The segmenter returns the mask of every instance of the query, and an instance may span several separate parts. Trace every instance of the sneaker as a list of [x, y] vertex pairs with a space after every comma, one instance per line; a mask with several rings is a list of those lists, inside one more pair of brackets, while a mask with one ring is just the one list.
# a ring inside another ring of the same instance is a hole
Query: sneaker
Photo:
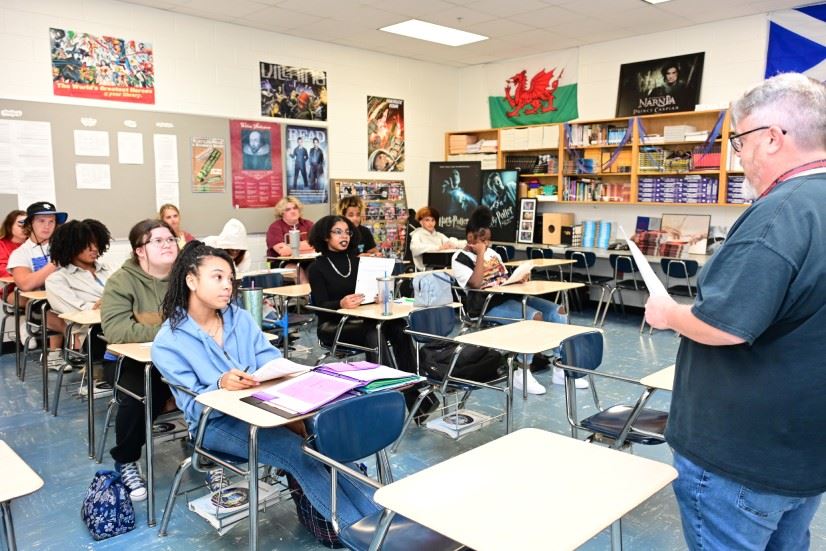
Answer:
[[[93, 386], [94, 390], [94, 397], [102, 397], [110, 395], [113, 393], [113, 387], [108, 382], [104, 381], [95, 381]], [[88, 389], [86, 384], [80, 387], [79, 392], [81, 396], [88, 396]]]
[[[546, 390], [535, 378], [528, 369], [527, 376], [527, 390], [528, 394], [539, 395], [545, 394]], [[523, 372], [522, 368], [519, 368], [514, 371], [513, 386], [516, 391], [523, 391]]]
[[[555, 367], [553, 373], [552, 380], [553, 384], [558, 385], [565, 385], [565, 377], [564, 372], [561, 368]], [[590, 387], [589, 383], [587, 378], [583, 377], [575, 380], [575, 389], [586, 389]]]
[[137, 462], [128, 462], [130, 463], [116, 464], [116, 469], [121, 475], [122, 480], [124, 484], [129, 491], [130, 497], [133, 502], [146, 500], [147, 496], [147, 491], [145, 482], [140, 473]]
[[58, 350], [53, 350], [48, 352], [47, 363], [49, 369], [54, 371], [58, 371], [62, 369], [64, 373], [71, 372], [73, 369], [71, 365], [66, 363], [63, 357], [62, 351]]

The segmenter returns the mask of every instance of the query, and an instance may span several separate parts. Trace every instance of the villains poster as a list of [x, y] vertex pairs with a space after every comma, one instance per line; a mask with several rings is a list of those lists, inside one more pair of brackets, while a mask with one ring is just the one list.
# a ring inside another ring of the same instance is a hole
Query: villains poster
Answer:
[[481, 195], [481, 162], [475, 162], [431, 162], [429, 180], [429, 205], [437, 210], [440, 214], [438, 225], [439, 229], [447, 236], [465, 239], [465, 227], [472, 211], [479, 206], [479, 199]]
[[400, 172], [404, 171], [404, 100], [379, 97], [369, 96], [367, 97], [368, 158], [368, 171], [391, 171]]
[[281, 130], [278, 124], [254, 121], [230, 120], [230, 141], [232, 160], [232, 204], [237, 208], [261, 208], [274, 206], [283, 194], [281, 158]]
[[327, 130], [323, 128], [292, 126], [286, 126], [286, 148], [285, 169], [288, 194], [296, 196], [305, 204], [319, 204], [328, 202], [329, 192], [328, 147]]
[[260, 62], [261, 114], [265, 116], [293, 119], [327, 121], [327, 79], [326, 72], [312, 69], [287, 66], [264, 62]]
[[616, 117], [685, 111], [693, 111], [699, 101], [704, 60], [704, 52], [621, 65]]
[[516, 233], [517, 197], [517, 188], [518, 172], [514, 170], [482, 170], [481, 175], [482, 186], [481, 191], [482, 204], [490, 208], [493, 215], [493, 220], [491, 230], [491, 240], [496, 241], [510, 242], [515, 241]]

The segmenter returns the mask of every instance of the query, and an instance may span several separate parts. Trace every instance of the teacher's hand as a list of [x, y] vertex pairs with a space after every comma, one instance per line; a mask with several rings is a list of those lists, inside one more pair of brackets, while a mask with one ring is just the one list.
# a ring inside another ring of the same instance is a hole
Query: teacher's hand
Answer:
[[647, 323], [656, 329], [666, 329], [670, 328], [669, 321], [669, 315], [672, 309], [677, 305], [676, 301], [667, 295], [652, 295], [645, 304], [645, 319]]
[[220, 388], [227, 390], [242, 390], [259, 386], [260, 383], [253, 378], [251, 374], [245, 372], [234, 368], [225, 373], [221, 376], [220, 383]]

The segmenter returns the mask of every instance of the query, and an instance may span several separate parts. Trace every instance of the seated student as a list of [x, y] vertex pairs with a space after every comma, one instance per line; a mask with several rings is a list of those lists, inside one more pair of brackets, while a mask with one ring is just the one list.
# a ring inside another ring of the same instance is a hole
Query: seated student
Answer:
[[[47, 278], [45, 284], [48, 301], [53, 311], [60, 314], [82, 311], [100, 308], [104, 287], [112, 273], [108, 266], [99, 261], [99, 257], [108, 250], [111, 238], [109, 231], [101, 222], [91, 219], [81, 221], [73, 220], [58, 227], [51, 238], [52, 261], [60, 268]], [[98, 331], [93, 331], [91, 335], [92, 355], [93, 360], [100, 360], [105, 352], [105, 343], [97, 337]], [[83, 342], [77, 341], [74, 348], [78, 350]]]
[[435, 229], [440, 215], [436, 209], [431, 207], [423, 207], [416, 212], [416, 220], [420, 223], [420, 227], [416, 228], [410, 235], [410, 248], [414, 264], [417, 270], [424, 270], [423, 254], [427, 252], [432, 252], [441, 250], [456, 249], [464, 247], [466, 242], [455, 238], [449, 238]]
[[[284, 196], [274, 207], [276, 219], [268, 228], [266, 239], [268, 257], [285, 256], [292, 256], [291, 246], [284, 241], [290, 230], [298, 230], [300, 233], [299, 254], [310, 253], [314, 250], [308, 240], [309, 233], [313, 225], [312, 221], [302, 218], [303, 204], [296, 196]], [[293, 263], [285, 266], [289, 268], [297, 268], [297, 283], [308, 283], [306, 269], [297, 264]]]
[[177, 206], [168, 203], [161, 206], [159, 210], [159, 219], [167, 223], [173, 231], [173, 234], [177, 237], [179, 248], [183, 248], [186, 243], [193, 240], [194, 236], [188, 232], [185, 231], [180, 225], [180, 211]]
[[339, 201], [338, 208], [338, 213], [350, 221], [356, 228], [354, 238], [356, 245], [357, 254], [371, 256], [378, 255], [379, 251], [374, 239], [373, 235], [370, 229], [361, 224], [364, 208], [364, 204], [360, 197], [352, 195], [343, 198]]
[[237, 272], [242, 273], [249, 271], [252, 263], [251, 257], [248, 253], [248, 245], [247, 230], [242, 222], [234, 218], [227, 221], [219, 235], [206, 237], [203, 242], [212, 247], [222, 249], [227, 252], [232, 259]]
[[[165, 221], [147, 219], [136, 224], [128, 233], [133, 255], [110, 277], [105, 286], [101, 306], [102, 328], [109, 344], [151, 342], [161, 326], [161, 305], [168, 286], [168, 277], [178, 253], [178, 241], [172, 229]], [[121, 394], [115, 422], [116, 445], [109, 451], [133, 501], [146, 500], [147, 490], [138, 468], [138, 463], [145, 440], [144, 415], [144, 403]], [[140, 395], [144, 394], [144, 364], [125, 358], [122, 365], [120, 384]], [[169, 387], [161, 381], [157, 368], [151, 370], [152, 418], [154, 419], [162, 412], [171, 396]]]
[[[366, 297], [355, 292], [359, 262], [354, 237], [356, 227], [343, 216], [329, 215], [317, 221], [310, 233], [309, 242], [321, 255], [309, 268], [312, 303], [316, 306], [333, 310], [358, 307]], [[404, 333], [405, 321], [397, 319], [384, 323], [382, 327], [383, 341], [382, 358], [389, 358], [386, 341], [390, 341], [398, 368], [410, 372], [415, 371], [409, 337]], [[377, 334], [374, 321], [351, 317], [342, 329], [340, 341], [376, 348], [377, 344]], [[322, 343], [331, 347], [341, 315], [318, 313], [317, 334]], [[378, 360], [375, 355], [369, 353], [368, 358], [371, 362]]]
[[[164, 324], [153, 342], [152, 357], [154, 364], [168, 380], [197, 394], [218, 389], [237, 390], [250, 388], [258, 385], [251, 375], [268, 361], [282, 357], [280, 352], [266, 340], [248, 312], [231, 304], [235, 274], [231, 259], [224, 251], [193, 241], [184, 248], [170, 275], [169, 288], [163, 303]], [[330, 494], [331, 478], [325, 467], [302, 452], [303, 424], [299, 422], [290, 426], [262, 429], [258, 432], [259, 462], [287, 471], [296, 479], [313, 505], [329, 521], [331, 517]], [[212, 414], [206, 428], [203, 442], [206, 448], [244, 458], [248, 457], [249, 425], [233, 417], [217, 413]], [[340, 477], [337, 499], [337, 514], [341, 525], [345, 527], [378, 510], [371, 498], [373, 491]], [[195, 434], [202, 408], [189, 394], [173, 390], [177, 404], [184, 413], [191, 432]]]
[[[483, 289], [502, 284], [508, 277], [508, 272], [499, 255], [490, 246], [492, 212], [486, 207], [479, 207], [471, 213], [466, 229], [467, 243], [464, 250], [454, 253], [452, 260], [452, 266], [454, 277], [461, 286], [473, 289]], [[562, 306], [538, 297], [527, 297], [527, 319], [543, 320], [548, 322], [567, 323], [567, 314]], [[522, 318], [522, 302], [507, 295], [493, 294], [486, 312], [486, 316], [517, 319]], [[479, 314], [486, 298], [484, 293], [469, 292], [466, 306], [472, 315]], [[547, 390], [528, 371], [528, 394], [544, 394]], [[515, 389], [522, 390], [522, 377], [521, 369], [517, 369], [513, 381]], [[555, 371], [553, 377], [554, 384], [564, 384], [564, 374], [561, 370]], [[529, 355], [528, 361], [536, 365], [547, 363], [547, 359], [538, 356], [533, 363]], [[578, 388], [587, 388], [587, 380], [578, 378]], [[492, 319], [496, 323], [512, 323], [513, 321]]]
[[12, 210], [6, 216], [0, 230], [0, 277], [7, 277], [11, 276], [7, 269], [9, 259], [12, 252], [29, 238], [24, 228], [27, 215], [25, 211], [19, 210]]
[[[50, 251], [50, 241], [55, 228], [66, 221], [67, 213], [57, 211], [55, 206], [48, 202], [36, 202], [27, 208], [24, 229], [30, 238], [11, 253], [7, 268], [14, 278], [14, 282], [21, 291], [43, 290], [46, 278], [56, 271], [57, 267], [51, 262]], [[49, 338], [48, 364], [50, 369], [58, 370], [64, 365], [61, 350], [65, 323], [53, 312], [47, 312], [47, 328], [60, 334]], [[67, 365], [63, 371], [70, 371], [72, 367]]]

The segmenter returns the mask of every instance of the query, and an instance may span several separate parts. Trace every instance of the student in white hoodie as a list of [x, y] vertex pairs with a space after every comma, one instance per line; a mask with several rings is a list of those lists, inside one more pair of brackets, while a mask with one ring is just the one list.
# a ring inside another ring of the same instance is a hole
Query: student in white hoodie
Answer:
[[466, 241], [448, 237], [440, 232], [436, 231], [436, 225], [439, 218], [439, 213], [434, 207], [422, 207], [416, 213], [416, 219], [422, 225], [410, 234], [410, 248], [414, 264], [418, 271], [424, 270], [423, 254], [427, 252], [432, 252], [441, 250], [458, 249], [465, 247]]
[[233, 218], [227, 221], [219, 235], [206, 237], [203, 242], [211, 247], [225, 250], [233, 260], [236, 269], [238, 273], [243, 273], [250, 270], [251, 263], [251, 258], [248, 254], [248, 244], [247, 231], [243, 223]]

